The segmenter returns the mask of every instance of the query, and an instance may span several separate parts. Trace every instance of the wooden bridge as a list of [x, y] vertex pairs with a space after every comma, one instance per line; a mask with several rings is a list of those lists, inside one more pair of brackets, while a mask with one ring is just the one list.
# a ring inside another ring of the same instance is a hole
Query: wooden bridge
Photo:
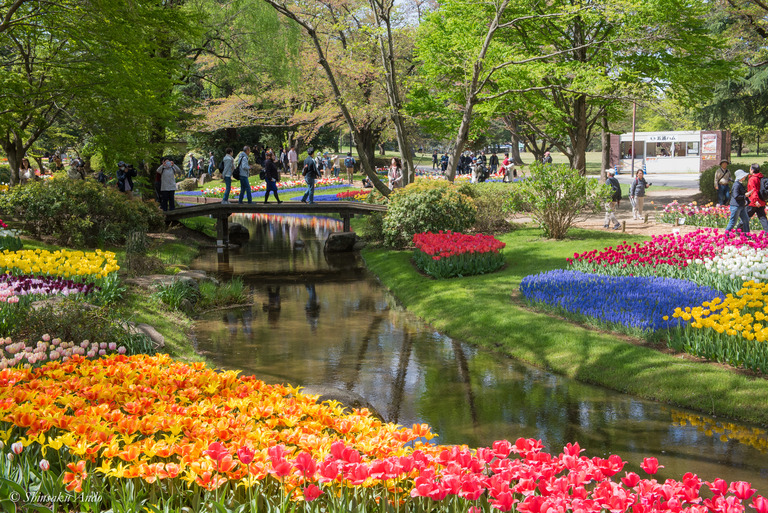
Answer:
[[338, 214], [342, 217], [344, 231], [350, 231], [350, 219], [356, 215], [365, 215], [375, 212], [387, 212], [387, 206], [355, 202], [334, 201], [309, 204], [293, 201], [284, 201], [280, 204], [273, 202], [265, 204], [261, 201], [255, 201], [251, 204], [245, 203], [208, 203], [178, 208], [165, 212], [166, 220], [171, 221], [192, 217], [209, 216], [217, 219], [217, 246], [224, 247], [229, 244], [229, 232], [228, 219], [231, 214], [241, 213], [318, 215], [325, 214]]

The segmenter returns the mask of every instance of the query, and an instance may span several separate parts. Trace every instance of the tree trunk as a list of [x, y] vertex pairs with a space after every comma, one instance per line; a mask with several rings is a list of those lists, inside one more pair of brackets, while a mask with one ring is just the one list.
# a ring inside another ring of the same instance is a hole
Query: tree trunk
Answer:
[[736, 138], [737, 154], [738, 158], [742, 156], [743, 142], [743, 137], [740, 136]]
[[605, 172], [606, 169], [610, 168], [611, 150], [610, 143], [610, 135], [608, 123], [607, 113], [604, 112], [602, 116], [602, 131], [601, 135], [602, 139], [602, 163], [600, 172], [601, 182], [605, 182], [606, 177]]
[[415, 169], [413, 163], [413, 155], [407, 136], [403, 120], [400, 113], [402, 106], [398, 85], [395, 63], [394, 47], [391, 24], [391, 12], [394, 6], [394, 0], [384, 0], [380, 1], [370, 0], [370, 4], [377, 24], [380, 28], [383, 23], [386, 30], [386, 43], [383, 34], [379, 32], [378, 38], [381, 60], [385, 71], [384, 75], [386, 87], [391, 120], [394, 126], [399, 150], [403, 166], [403, 186], [415, 181]]
[[520, 153], [519, 147], [520, 139], [519, 135], [513, 131], [512, 136], [510, 151], [510, 159], [514, 165], [523, 165], [525, 164], [522, 159]]
[[379, 150], [379, 154], [383, 156], [385, 156], [386, 155], [385, 150], [385, 143], [381, 142], [383, 143], [378, 143]]
[[586, 173], [586, 149], [588, 145], [587, 130], [587, 108], [586, 95], [579, 95], [574, 101], [574, 115], [575, 127], [571, 132], [572, 154], [568, 156], [572, 167], [577, 170], [584, 176]]
[[[465, 106], [461, 124], [458, 133], [454, 142], [454, 146], [449, 156], [449, 160], [446, 172], [446, 177], [449, 181], [453, 182], [455, 178], [459, 158], [466, 143], [471, 123], [475, 97], [477, 95], [470, 94], [467, 99]], [[479, 69], [482, 65], [481, 61], [474, 64], [476, 69], [475, 75], [479, 76]], [[475, 79], [472, 88], [474, 90]]]

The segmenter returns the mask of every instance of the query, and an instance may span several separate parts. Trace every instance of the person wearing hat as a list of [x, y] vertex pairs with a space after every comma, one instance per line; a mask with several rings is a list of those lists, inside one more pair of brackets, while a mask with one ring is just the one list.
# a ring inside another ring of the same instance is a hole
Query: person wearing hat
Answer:
[[742, 232], [749, 233], [749, 218], [747, 213], [746, 188], [744, 183], [749, 174], [740, 168], [735, 173], [735, 180], [731, 191], [730, 210], [730, 216], [728, 224], [725, 229], [726, 232], [733, 230], [736, 226], [738, 219]]
[[605, 170], [606, 176], [606, 181], [605, 183], [611, 187], [612, 194], [609, 202], [606, 202], [604, 224], [604, 228], [609, 228], [610, 223], [613, 222], [612, 229], [617, 230], [622, 227], [621, 226], [615, 214], [620, 202], [621, 196], [622, 195], [620, 185], [618, 181], [615, 177], [615, 170], [611, 168]]
[[718, 205], [726, 205], [728, 200], [730, 183], [732, 180], [730, 172], [727, 167], [729, 163], [727, 159], [722, 159], [719, 165], [720, 167], [716, 170], [714, 178], [714, 187], [717, 192], [718, 199], [717, 202]]
[[551, 154], [549, 151], [546, 151], [542, 160], [542, 163], [545, 164], [550, 164], [552, 163], [552, 159]]
[[760, 196], [761, 185], [764, 177], [761, 173], [759, 164], [755, 163], [750, 166], [750, 172], [747, 187], [747, 197], [748, 201], [747, 210], [748, 217], [751, 219], [756, 214], [763, 230], [768, 232], [768, 219], [765, 212], [766, 202]]

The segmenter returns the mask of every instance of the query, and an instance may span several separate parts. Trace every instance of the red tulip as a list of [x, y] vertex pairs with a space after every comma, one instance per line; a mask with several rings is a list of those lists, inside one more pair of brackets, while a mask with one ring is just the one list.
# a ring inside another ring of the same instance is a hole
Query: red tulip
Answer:
[[640, 467], [647, 473], [651, 475], [656, 474], [659, 468], [665, 468], [658, 464], [658, 459], [651, 457], [649, 458], [644, 458], [643, 462]]
[[311, 502], [318, 498], [323, 492], [314, 484], [311, 484], [303, 489], [303, 493], [304, 497], [307, 502]]
[[239, 459], [242, 463], [246, 465], [250, 464], [253, 460], [255, 454], [253, 450], [248, 447], [243, 447], [237, 450], [237, 454]]
[[768, 513], [768, 499], [762, 496], [755, 496], [752, 501], [751, 506], [756, 509], [758, 513]]
[[202, 451], [203, 453], [211, 458], [217, 462], [218, 465], [221, 461], [228, 453], [224, 445], [219, 442], [212, 442], [209, 446], [207, 450]]
[[742, 481], [738, 481], [732, 483], [730, 487], [731, 490], [739, 499], [744, 500], [750, 498], [756, 491], [755, 489], [751, 488], [751, 484], [747, 482]]

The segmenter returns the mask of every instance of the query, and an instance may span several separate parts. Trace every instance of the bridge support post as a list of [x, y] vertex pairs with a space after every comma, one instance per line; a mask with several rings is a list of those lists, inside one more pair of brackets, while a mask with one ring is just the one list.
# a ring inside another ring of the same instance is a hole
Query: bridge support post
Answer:
[[226, 248], [229, 244], [229, 235], [228, 220], [229, 214], [217, 216], [217, 247], [222, 247]]
[[350, 232], [351, 230], [351, 223], [350, 219], [355, 216], [353, 215], [355, 214], [347, 213], [343, 213], [342, 215], [343, 227], [343, 231], [346, 232]]

